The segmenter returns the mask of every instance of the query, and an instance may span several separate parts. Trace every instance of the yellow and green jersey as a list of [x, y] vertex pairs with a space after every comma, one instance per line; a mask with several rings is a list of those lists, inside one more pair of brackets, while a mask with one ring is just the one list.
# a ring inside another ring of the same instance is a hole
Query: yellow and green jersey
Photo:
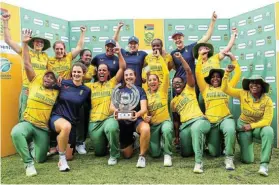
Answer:
[[146, 91], [148, 102], [148, 108], [149, 116], [151, 116], [151, 124], [158, 124], [170, 119], [168, 108], [168, 98], [169, 78], [169, 72], [166, 64], [164, 60], [159, 60], [161, 65], [163, 75], [162, 78], [162, 83], [159, 85], [159, 89], [154, 93], [149, 92], [151, 91]]
[[64, 79], [70, 79], [71, 77], [70, 73], [71, 69], [71, 65], [73, 57], [71, 52], [69, 52], [66, 56], [60, 59], [57, 59], [54, 57], [49, 58], [48, 66], [48, 70], [51, 70], [56, 73]]
[[42, 75], [36, 75], [29, 85], [29, 93], [27, 102], [27, 106], [25, 110], [24, 116], [24, 120], [25, 120], [31, 123], [37, 127], [47, 130], [48, 130], [48, 123], [52, 109], [55, 103], [57, 97], [59, 93], [59, 91], [54, 89], [46, 89], [43, 85], [43, 80], [44, 74], [40, 74]]
[[96, 71], [94, 66], [93, 65], [89, 65], [87, 69], [87, 71], [84, 77], [84, 83], [87, 83], [91, 81], [93, 76], [97, 75], [96, 74]]
[[[216, 55], [211, 56], [206, 62], [202, 63], [201, 72], [201, 74], [204, 76], [202, 77], [207, 77], [209, 75], [209, 71], [212, 69], [219, 69], [220, 67], [220, 63], [219, 54], [214, 54]], [[198, 62], [200, 61], [202, 62], [202, 59], [199, 55]]]
[[228, 83], [229, 73], [225, 72], [225, 74], [223, 78], [222, 87], [223, 92], [227, 94], [240, 100], [241, 111], [240, 120], [244, 122], [245, 123], [250, 124], [253, 129], [256, 128], [262, 128], [262, 127], [271, 125], [273, 117], [273, 106], [271, 98], [265, 94], [263, 94], [259, 100], [255, 100], [249, 91], [234, 88]]
[[184, 89], [181, 93], [180, 95], [175, 96], [171, 102], [171, 108], [173, 112], [177, 112], [180, 116], [180, 119], [181, 123], [184, 123], [192, 119], [197, 118], [203, 116], [203, 114], [200, 109], [196, 96], [195, 88], [190, 86], [186, 85]]
[[[216, 88], [206, 83], [204, 79], [204, 74], [203, 76], [201, 68], [202, 69], [204, 64], [202, 64], [201, 56], [200, 55], [197, 63], [196, 66], [196, 80], [204, 100], [205, 104], [205, 110], [206, 108], [205, 114], [208, 120], [212, 123], [217, 123], [221, 121], [226, 117], [231, 115], [231, 113], [229, 107], [229, 100], [230, 96], [225, 93], [221, 90], [221, 86]], [[232, 61], [232, 64], [235, 65], [235, 74], [231, 80], [230, 83], [231, 86], [235, 87], [239, 80], [241, 75], [241, 71], [237, 61]]]
[[105, 119], [110, 116], [110, 111], [111, 95], [114, 87], [116, 86], [117, 82], [116, 78], [114, 76], [113, 78], [106, 82], [102, 83], [99, 82], [89, 83], [84, 84], [91, 89], [91, 105], [92, 107], [90, 115], [90, 122], [94, 122], [106, 120]]
[[[33, 69], [36, 74], [36, 75], [40, 75], [45, 73], [47, 69], [48, 57], [48, 55], [44, 52], [36, 52], [32, 50], [29, 50], [30, 60], [31, 58], [31, 64]], [[23, 72], [22, 77], [23, 85], [24, 87], [28, 87], [29, 83], [29, 81], [26, 74], [25, 68], [23, 66]], [[22, 56], [22, 51], [20, 55]]]
[[[156, 57], [151, 53], [145, 57], [144, 65], [148, 65], [150, 69], [150, 74], [156, 74], [158, 77], [160, 81], [161, 84], [163, 79], [164, 74], [163, 69], [161, 63], [164, 62], [168, 67], [168, 64], [172, 62], [172, 56], [170, 54], [166, 54], [164, 57], [160, 55], [161, 56]], [[147, 81], [141, 85], [146, 92], [148, 90], [147, 79], [146, 73], [144, 70], [142, 73], [142, 79], [144, 79]]]

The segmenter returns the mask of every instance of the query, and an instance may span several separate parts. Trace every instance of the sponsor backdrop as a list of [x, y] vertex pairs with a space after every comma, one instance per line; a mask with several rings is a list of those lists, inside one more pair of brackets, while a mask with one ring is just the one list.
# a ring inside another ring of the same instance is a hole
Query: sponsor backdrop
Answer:
[[[277, 71], [276, 68], [276, 48], [275, 15], [275, 8], [274, 4], [262, 8], [231, 18], [230, 23], [230, 27], [237, 27], [239, 32], [233, 51], [236, 55], [240, 64], [242, 71], [242, 79], [249, 77], [254, 74], [258, 74], [262, 76], [271, 86], [271, 90], [269, 94], [272, 99], [274, 107], [274, 116], [272, 126], [275, 131], [277, 138], [278, 133], [276, 132], [278, 127], [277, 110], [277, 99], [276, 76]], [[233, 107], [232, 111], [236, 120], [239, 116], [240, 112], [239, 100], [233, 98]], [[239, 82], [237, 87], [241, 88], [241, 82]], [[276, 145], [277, 143], [277, 139], [276, 140]]]
[[[118, 23], [118, 22], [123, 21], [125, 24], [122, 28], [120, 32], [119, 39], [119, 43], [122, 48], [127, 49], [127, 42], [130, 36], [134, 35], [134, 27], [133, 20], [110, 20], [104, 21], [99, 20], [94, 21], [92, 20], [90, 21], [73, 21], [69, 22], [70, 44], [71, 48], [75, 48], [77, 44], [80, 37], [80, 26], [86, 26], [87, 29], [85, 39], [85, 48], [89, 49], [93, 52], [93, 56], [105, 52], [105, 41], [112, 38], [117, 27]], [[77, 59], [79, 58], [78, 56]]]
[[[279, 70], [279, 2], [277, 2], [275, 6], [275, 9], [276, 13], [275, 11], [276, 19], [275, 17], [276, 29], [276, 45], [277, 57], [276, 70], [277, 68], [276, 74], [278, 74]], [[279, 144], [279, 119], [277, 116], [277, 148]], [[277, 91], [277, 106], [279, 102], [279, 91]], [[275, 75], [277, 76], [277, 87], [279, 87], [279, 75]], [[279, 115], [279, 110], [277, 107], [277, 115]]]
[[[18, 107], [19, 95], [21, 88], [21, 62], [20, 58], [8, 45], [4, 43], [3, 38], [3, 25], [1, 20], [0, 46], [1, 47], [0, 58], [1, 64], [0, 68], [1, 92], [1, 143], [1, 157], [9, 155], [15, 153], [15, 149], [14, 149], [10, 135], [11, 130], [14, 125], [18, 122]], [[9, 11], [12, 15], [9, 26], [11, 32], [11, 36], [15, 42], [20, 42], [20, 14], [19, 16], [20, 11], [19, 7], [12, 6], [7, 4], [1, 3], [1, 13], [4, 12]]]
[[[127, 49], [127, 41], [130, 36], [135, 35], [139, 37], [141, 50], [151, 51], [150, 42], [153, 38], [159, 38], [164, 41], [165, 49], [169, 52], [176, 48], [170, 37], [176, 31], [182, 31], [185, 35], [185, 44], [189, 44], [200, 39], [207, 31], [211, 19], [184, 19], [146, 20], [112, 20], [100, 21], [96, 20], [84, 21], [67, 21], [25, 9], [2, 3], [1, 4], [1, 12], [9, 11], [12, 15], [9, 26], [11, 33], [12, 39], [20, 44], [21, 38], [20, 34], [21, 30], [28, 28], [32, 29], [34, 34], [49, 39], [52, 44], [57, 40], [64, 40], [68, 51], [75, 47], [79, 39], [80, 33], [79, 27], [84, 24], [87, 28], [85, 43], [85, 47], [93, 51], [93, 56], [98, 54], [104, 52], [104, 44], [105, 40], [112, 37], [119, 21], [124, 21], [125, 25], [120, 32], [119, 42], [122, 48]], [[219, 19], [216, 23], [214, 32], [209, 42], [213, 44], [216, 53], [226, 46], [230, 38], [230, 31], [232, 27], [237, 27], [239, 31], [237, 40], [232, 52], [237, 56], [242, 69], [242, 77], [248, 77], [254, 74], [260, 74], [270, 83], [272, 89], [270, 93], [274, 104], [275, 113], [272, 125], [276, 132], [276, 138], [278, 133], [277, 104], [279, 93], [276, 88], [276, 72], [279, 71], [276, 62], [276, 35], [275, 28], [277, 28], [277, 53], [279, 49], [278, 41], [279, 39], [279, 25], [275, 26], [275, 3], [256, 10], [228, 19]], [[1, 21], [0, 29], [1, 59], [1, 87], [6, 90], [1, 91], [1, 128], [1, 140], [5, 141], [5, 145], [1, 145], [1, 156], [11, 155], [15, 152], [10, 137], [10, 133], [13, 126], [18, 122], [17, 118], [18, 110], [18, 98], [21, 86], [21, 75], [22, 67], [20, 57], [13, 52], [10, 47], [5, 44], [3, 40], [3, 26]], [[232, 111], [236, 119], [239, 117], [239, 101], [234, 99], [232, 105]], [[228, 58], [220, 63], [223, 68], [230, 62]], [[277, 19], [279, 23], [279, 3], [276, 3]], [[48, 49], [47, 53], [51, 56], [55, 55], [52, 49]], [[279, 142], [276, 139], [276, 146], [278, 147]], [[279, 80], [277, 75], [277, 83], [279, 86]], [[237, 87], [242, 87], [240, 82]]]

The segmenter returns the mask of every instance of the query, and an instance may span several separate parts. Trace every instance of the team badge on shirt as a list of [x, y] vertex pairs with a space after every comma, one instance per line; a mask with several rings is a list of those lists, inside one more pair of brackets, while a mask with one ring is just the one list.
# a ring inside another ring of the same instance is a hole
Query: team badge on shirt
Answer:
[[82, 95], [84, 91], [82, 90], [81, 89], [79, 94]]

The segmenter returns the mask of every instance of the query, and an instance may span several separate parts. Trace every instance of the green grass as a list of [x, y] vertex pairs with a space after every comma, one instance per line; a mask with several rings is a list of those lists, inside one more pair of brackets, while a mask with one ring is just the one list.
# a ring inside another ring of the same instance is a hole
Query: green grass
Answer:
[[157, 159], [153, 159], [148, 156], [147, 159], [147, 166], [143, 169], [138, 169], [135, 167], [137, 160], [137, 153], [132, 159], [120, 159], [118, 164], [115, 166], [108, 166], [107, 164], [108, 156], [104, 157], [95, 157], [93, 151], [89, 151], [89, 154], [85, 155], [80, 155], [76, 154], [74, 160], [69, 162], [71, 168], [71, 172], [59, 172], [57, 167], [58, 157], [57, 155], [49, 158], [48, 161], [42, 164], [35, 164], [38, 174], [36, 177], [26, 177], [22, 162], [20, 159], [19, 155], [15, 155], [3, 158], [2, 159], [2, 166], [1, 183], [10, 184], [69, 184], [102, 184], [106, 183], [125, 184], [189, 184], [197, 183], [202, 184], [217, 184], [221, 183], [234, 184], [246, 184], [250, 183], [259, 184], [279, 184], [279, 149], [273, 149], [273, 153], [270, 166], [269, 177], [263, 177], [257, 174], [260, 160], [260, 145], [255, 143], [255, 164], [242, 164], [239, 160], [239, 149], [237, 146], [235, 159], [236, 171], [225, 171], [223, 163], [224, 157], [213, 158], [206, 155], [204, 158], [204, 166], [205, 172], [202, 174], [195, 174], [192, 172], [194, 165], [194, 157], [182, 158], [179, 154], [175, 152], [173, 158], [173, 167], [163, 167], [163, 157]]

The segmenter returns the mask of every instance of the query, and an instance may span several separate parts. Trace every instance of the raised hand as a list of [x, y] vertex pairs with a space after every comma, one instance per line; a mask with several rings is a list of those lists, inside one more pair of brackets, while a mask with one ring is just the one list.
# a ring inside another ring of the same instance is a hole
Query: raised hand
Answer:
[[146, 123], [150, 123], [151, 119], [151, 116], [146, 116], [144, 119], [144, 120]]
[[156, 57], [160, 56], [160, 54], [159, 50], [154, 50], [153, 52], [153, 56], [157, 56]]
[[201, 48], [200, 54], [203, 55], [209, 53], [210, 49], [208, 48], [203, 48], [202, 50]]
[[232, 27], [232, 32], [235, 37], [237, 36], [238, 32], [237, 28], [235, 26], [233, 29]]
[[1, 20], [4, 21], [8, 21], [10, 19], [11, 15], [8, 13], [3, 13], [1, 16]]
[[22, 41], [23, 43], [27, 43], [32, 39], [31, 35], [32, 37], [32, 30], [30, 29], [26, 29], [22, 31]]
[[81, 26], [80, 28], [81, 32], [86, 32], [86, 27], [85, 26]]
[[119, 54], [120, 52], [120, 47], [114, 47], [113, 50], [114, 53]]
[[230, 73], [231, 72], [235, 69], [235, 66], [231, 64], [229, 64], [226, 69], [226, 71]]
[[118, 28], [120, 28], [124, 26], [124, 21], [123, 23], [122, 21], [118, 23]]
[[215, 10], [212, 15], [212, 20], [215, 21], [217, 20], [217, 13], [216, 15]]
[[181, 59], [182, 57], [181, 53], [179, 52], [175, 52], [174, 55], [174, 57], [178, 58], [176, 59]]

